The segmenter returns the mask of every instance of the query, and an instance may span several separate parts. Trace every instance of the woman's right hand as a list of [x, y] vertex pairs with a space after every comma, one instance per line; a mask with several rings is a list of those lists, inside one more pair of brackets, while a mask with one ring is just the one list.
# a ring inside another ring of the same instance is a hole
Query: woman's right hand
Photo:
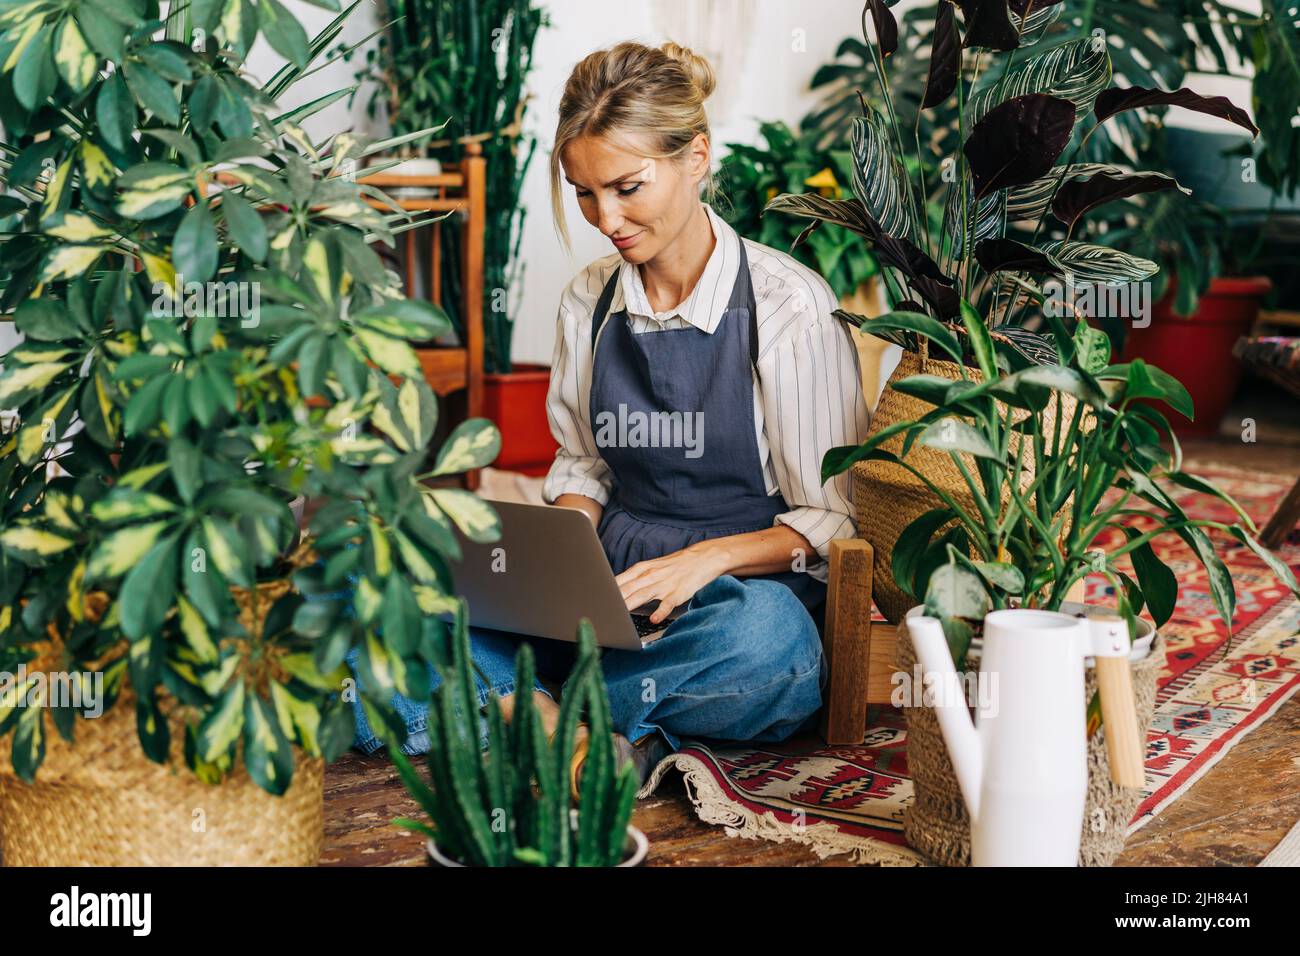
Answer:
[[584, 512], [590, 519], [597, 529], [603, 512], [603, 506], [593, 499], [582, 495], [571, 493], [566, 493], [558, 496], [553, 505], [565, 507], [575, 508]]

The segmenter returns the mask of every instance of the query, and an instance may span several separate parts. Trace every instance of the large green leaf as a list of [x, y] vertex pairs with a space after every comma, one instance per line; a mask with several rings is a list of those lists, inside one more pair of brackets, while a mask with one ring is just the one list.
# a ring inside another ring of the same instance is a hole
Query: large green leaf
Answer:
[[216, 229], [206, 203], [201, 202], [195, 204], [184, 216], [173, 238], [172, 260], [178, 277], [184, 277], [185, 282], [205, 283], [216, 273], [220, 249]]

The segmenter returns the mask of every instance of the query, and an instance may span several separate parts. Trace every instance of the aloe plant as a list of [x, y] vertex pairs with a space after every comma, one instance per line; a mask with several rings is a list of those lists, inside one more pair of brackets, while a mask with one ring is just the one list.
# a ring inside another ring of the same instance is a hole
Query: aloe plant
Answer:
[[[1172, 177], [1083, 161], [1088, 142], [1108, 120], [1140, 108], [1176, 106], [1220, 117], [1257, 134], [1247, 115], [1222, 98], [1205, 98], [1191, 91], [1110, 86], [1113, 66], [1106, 37], [1090, 35], [1051, 44], [1048, 29], [1066, 4], [1028, 0], [941, 0], [934, 9], [922, 90], [919, 70], [900, 74], [912, 85], [900, 92], [887, 66], [902, 44], [898, 23], [885, 0], [867, 0], [862, 13], [863, 50], [872, 63], [881, 108], [862, 99], [848, 131], [855, 159], [854, 199], [836, 201], [812, 194], [778, 196], [768, 208], [848, 229], [862, 238], [880, 262], [891, 308], [930, 316], [950, 326], [966, 344], [962, 359], [971, 361], [970, 342], [959, 318], [961, 301], [971, 302], [993, 334], [994, 347], [1011, 365], [1053, 361], [1054, 349], [1034, 308], [1044, 300], [1044, 279], [1111, 284], [1145, 281], [1157, 271], [1155, 262], [1077, 238], [1084, 216], [1099, 206], [1134, 194], [1182, 189]], [[957, 138], [921, 139], [926, 114], [946, 110], [955, 115]], [[940, 196], [946, 208], [942, 230], [930, 229], [923, 209], [931, 196]], [[877, 331], [913, 350], [921, 341], [911, 330]], [[926, 154], [930, 142], [938, 142], [942, 155]], [[858, 322], [862, 318], [841, 312], [842, 319]]]
[[[634, 766], [617, 767], [608, 701], [591, 624], [585, 619], [579, 624], [577, 660], [565, 688], [554, 738], [548, 740], [531, 694], [519, 693], [508, 728], [504, 723], [498, 698], [491, 694], [486, 705], [487, 747], [479, 745], [479, 714], [464, 602], [460, 602], [451, 635], [435, 663], [442, 680], [432, 696], [428, 721], [430, 787], [396, 746], [389, 752], [408, 791], [428, 815], [433, 825], [405, 818], [394, 822], [432, 837], [449, 857], [472, 866], [614, 866], [625, 856], [628, 826], [639, 782]], [[585, 713], [589, 726], [589, 747], [583, 770], [577, 810], [571, 812], [569, 774], [578, 724]], [[532, 649], [524, 643], [516, 655], [515, 688], [534, 687], [534, 662]]]

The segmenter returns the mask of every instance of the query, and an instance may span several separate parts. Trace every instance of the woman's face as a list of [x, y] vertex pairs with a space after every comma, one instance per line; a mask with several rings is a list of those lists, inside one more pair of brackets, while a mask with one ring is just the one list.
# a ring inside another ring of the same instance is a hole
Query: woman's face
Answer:
[[[567, 144], [560, 159], [567, 179], [575, 188], [578, 203], [586, 220], [610, 240], [626, 261], [639, 265], [653, 259], [676, 239], [699, 206], [699, 184], [709, 167], [709, 147], [707, 137], [699, 135], [684, 156], [675, 160], [648, 158], [601, 137], [582, 137]], [[635, 139], [628, 145], [639, 145]]]

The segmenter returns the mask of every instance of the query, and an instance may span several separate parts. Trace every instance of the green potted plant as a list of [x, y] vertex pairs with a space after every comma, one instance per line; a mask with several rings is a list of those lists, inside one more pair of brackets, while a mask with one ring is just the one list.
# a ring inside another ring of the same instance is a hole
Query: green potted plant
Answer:
[[[1139, 719], [1150, 720], [1159, 640], [1136, 616], [1146, 606], [1159, 626], [1172, 612], [1178, 582], [1150, 548], [1151, 537], [1172, 532], [1188, 543], [1207, 568], [1217, 609], [1230, 624], [1236, 593], [1204, 529], [1212, 526], [1245, 542], [1295, 591], [1292, 573], [1256, 541], [1247, 515], [1236, 525], [1190, 520], [1156, 482], [1163, 479], [1223, 496], [1206, 482], [1182, 471], [1180, 454], [1162, 449], [1169, 422], [1150, 399], [1191, 416], [1188, 393], [1174, 378], [1143, 362], [1111, 365], [1109, 339], [1068, 308], [1052, 308], [1043, 278], [1106, 283], [1141, 282], [1155, 273], [1156, 263], [1073, 238], [1086, 213], [1112, 200], [1180, 188], [1172, 177], [1075, 162], [1100, 124], [1137, 106], [1166, 103], [1216, 115], [1253, 130], [1246, 116], [1224, 100], [1208, 100], [1186, 90], [1108, 89], [1111, 68], [1106, 44], [1087, 37], [1038, 50], [1019, 63], [984, 63], [985, 55], [1039, 44], [1057, 12], [1020, 3], [961, 4], [966, 31], [958, 31], [953, 5], [938, 5], [921, 112], [957, 93], [960, 148], [942, 179], [949, 209], [942, 237], [924, 235], [917, 208], [928, 187], [903, 176], [901, 131], [881, 63], [898, 48], [897, 25], [885, 4], [872, 1], [864, 9], [878, 40], [866, 46], [881, 79], [887, 117], [868, 108], [854, 123], [855, 202], [833, 204], [808, 196], [781, 197], [772, 205], [855, 230], [874, 246], [895, 303], [892, 314], [860, 323], [863, 330], [891, 338], [906, 349], [866, 442], [827, 453], [823, 477], [860, 469], [859, 513], [890, 512], [875, 544], [886, 575], [876, 574], [875, 598], [891, 619], [922, 612], [941, 618], [955, 660], [964, 658], [986, 610], [1014, 606], [1060, 609], [1073, 586], [1094, 571], [1113, 581], [1132, 636], [1154, 640], [1134, 664]], [[908, 705], [909, 761], [917, 798], [906, 825], [910, 841], [946, 863], [968, 860], [968, 821], [932, 708]], [[1081, 861], [1106, 863], [1118, 853], [1135, 795], [1110, 785], [1100, 733], [1090, 741], [1089, 822], [1100, 812], [1108, 827], [1084, 829]], [[1153, 510], [1154, 531], [1124, 531], [1128, 543], [1109, 554], [1090, 550], [1098, 531], [1121, 525], [1135, 499]], [[914, 660], [905, 627], [900, 629], [900, 665], [909, 673]], [[963, 67], [968, 48], [975, 49], [969, 85]], [[1061, 237], [1037, 243], [1045, 228]], [[895, 590], [882, 599], [881, 577]], [[1073, 140], [1070, 160], [1056, 164]], [[1090, 112], [1088, 131], [1075, 128]]]
[[[5, 863], [312, 863], [320, 851], [323, 764], [348, 748], [354, 733], [344, 655], [357, 648], [378, 727], [393, 690], [420, 695], [438, 631], [432, 616], [451, 604], [452, 523], [482, 541], [497, 533], [494, 512], [470, 492], [425, 483], [489, 463], [499, 440], [486, 420], [463, 423], [427, 466], [437, 407], [410, 346], [449, 327], [437, 308], [402, 298], [399, 284], [370, 247], [410, 224], [372, 209], [354, 179], [331, 174], [372, 149], [345, 132], [317, 144], [298, 124], [338, 95], [283, 112], [274, 99], [324, 57], [344, 26], [345, 11], [312, 40], [276, 1], [172, 5], [164, 16], [152, 0], [9, 6], [0, 17], [0, 110], [8, 135], [0, 150], [7, 209], [18, 225], [3, 236], [0, 301], [24, 339], [0, 357], [0, 407], [16, 409], [18, 423], [0, 451], [0, 662], [11, 679], [0, 698], [0, 826]], [[242, 72], [243, 58], [259, 34], [289, 61], [260, 91]], [[304, 603], [303, 592], [329, 591], [351, 572], [360, 577], [355, 615], [339, 602]], [[289, 501], [305, 495], [318, 507], [302, 536]]]
[[[516, 311], [522, 301], [523, 266], [518, 253], [527, 211], [520, 202], [523, 183], [538, 141], [523, 131], [528, 99], [526, 89], [537, 32], [548, 23], [543, 7], [532, 0], [485, 0], [470, 4], [440, 0], [391, 0], [385, 5], [392, 20], [383, 28], [358, 77], [372, 82], [368, 109], [373, 116], [384, 106], [393, 135], [401, 136], [449, 121], [435, 142], [426, 137], [411, 142], [410, 154], [438, 161], [445, 167], [460, 162], [469, 143], [479, 145], [486, 162], [487, 223], [484, 253], [484, 412], [502, 431], [502, 447], [497, 466], [532, 474], [544, 474], [557, 450], [546, 417], [545, 401], [549, 380], [549, 367], [511, 362], [511, 343]], [[458, 335], [463, 333], [459, 231], [443, 230], [443, 302]]]
[[[928, 339], [907, 328], [887, 333], [904, 351], [873, 417], [873, 434], [925, 414], [925, 405], [891, 384], [920, 373], [958, 381], [975, 365], [960, 306], [966, 300], [980, 317], [1005, 368], [1012, 371], [1053, 360], [1056, 351], [1042, 325], [1040, 305], [1049, 297], [1048, 284], [1114, 286], [1143, 282], [1158, 270], [1154, 262], [1074, 237], [1089, 211], [1132, 195], [1182, 188], [1171, 176], [1079, 161], [1080, 153], [1103, 123], [1143, 106], [1174, 105], [1221, 117], [1255, 132], [1247, 116], [1222, 98], [1208, 99], [1186, 90], [1111, 87], [1112, 66], [1106, 38], [1090, 35], [1052, 44], [1050, 29], [1063, 12], [1018, 2], [968, 3], [957, 6], [944, 0], [935, 8], [923, 93], [907, 92], [918, 103], [912, 129], [904, 128], [889, 74], [880, 67], [901, 48], [897, 21], [883, 0], [868, 0], [863, 10], [864, 50], [874, 63], [883, 110], [862, 100], [849, 132], [855, 162], [853, 199], [836, 201], [812, 194], [778, 196], [768, 207], [850, 230], [863, 238], [878, 259], [890, 309], [927, 315], [950, 328], [963, 344], [960, 357], [931, 355]], [[876, 603], [890, 621], [898, 621], [911, 605], [890, 572], [890, 555], [900, 529], [933, 507], [933, 495], [903, 468], [874, 459], [855, 468], [853, 484], [859, 531], [876, 550]], [[956, 99], [956, 136], [940, 139], [951, 144], [951, 154], [929, 161], [918, 131], [925, 112]], [[945, 490], [962, 497], [967, 493], [960, 474], [942, 454], [918, 448], [920, 470], [945, 478]], [[924, 212], [927, 199], [936, 196], [945, 208], [942, 228], [933, 230]], [[918, 157], [909, 176], [908, 154]], [[901, 451], [901, 436], [888, 449]]]
[[[1110, 581], [1137, 648], [1132, 666], [1140, 733], [1150, 725], [1162, 645], [1156, 630], [1171, 617], [1179, 590], [1176, 575], [1157, 556], [1150, 542], [1163, 535], [1178, 535], [1204, 566], [1216, 611], [1231, 629], [1236, 599], [1234, 583], [1207, 532], [1211, 528], [1246, 544], [1294, 594], [1300, 591], [1291, 569], [1257, 541], [1255, 525], [1239, 504], [1207, 481], [1183, 470], [1178, 443], [1156, 401], [1189, 416], [1192, 401], [1181, 383], [1142, 360], [1112, 365], [1107, 336], [1080, 320], [1072, 335], [1054, 321], [1055, 362], [1009, 371], [1000, 367], [993, 339], [974, 310], [962, 302], [963, 326], [978, 358], [981, 377], [965, 374], [957, 381], [920, 373], [892, 385], [932, 407], [928, 413], [876, 433], [863, 444], [832, 450], [822, 465], [827, 480], [859, 461], [880, 460], [905, 469], [930, 490], [937, 506], [904, 527], [892, 549], [892, 567], [898, 587], [918, 605], [907, 615], [926, 614], [940, 619], [955, 662], [966, 660], [985, 612], [1010, 606], [1086, 612], [1066, 599], [1072, 587], [1092, 573]], [[907, 705], [909, 765], [917, 795], [904, 823], [910, 843], [943, 863], [969, 863], [969, 822], [933, 708], [914, 701]], [[1090, 780], [1080, 863], [1107, 866], [1122, 849], [1125, 830], [1142, 794], [1111, 784], [1103, 735], [1094, 732], [1089, 739]], [[863, 324], [882, 333], [906, 328], [956, 360], [965, 350], [952, 330], [928, 315], [897, 313]], [[1162, 487], [1168, 483], [1215, 495], [1232, 507], [1240, 520], [1233, 524], [1190, 518]], [[968, 496], [956, 496], [911, 461], [918, 446], [942, 452], [962, 476]], [[899, 643], [899, 670], [911, 674], [917, 662], [904, 620]], [[1098, 534], [1117, 529], [1128, 540], [1109, 552], [1091, 547]], [[1095, 727], [1099, 710], [1094, 674], [1088, 673], [1089, 722]], [[901, 455], [885, 449], [894, 436], [902, 439]], [[1140, 528], [1123, 521], [1134, 514], [1144, 518]], [[1172, 453], [1161, 446], [1162, 439], [1173, 441]], [[1152, 622], [1137, 619], [1145, 608]]]
[[763, 215], [767, 203], [780, 194], [812, 188], [829, 199], [847, 199], [848, 185], [852, 180], [852, 154], [846, 149], [816, 150], [808, 137], [790, 129], [784, 122], [763, 122], [759, 129], [762, 145], [728, 143], [719, 167], [720, 215], [743, 236], [775, 248], [788, 249], [797, 259], [823, 276], [846, 309], [851, 301], [868, 291], [865, 287], [879, 272], [874, 257], [859, 239], [847, 231], [817, 230], [804, 242], [798, 241], [806, 226], [788, 217]]
[[[1140, 357], [1160, 365], [1187, 383], [1199, 414], [1195, 423], [1178, 420], [1174, 423], [1184, 437], [1214, 436], [1236, 392], [1243, 368], [1231, 352], [1238, 339], [1250, 332], [1274, 286], [1267, 273], [1267, 255], [1277, 253], [1276, 237], [1286, 232], [1288, 215], [1294, 219], [1295, 200], [1288, 214], [1287, 181], [1265, 166], [1268, 149], [1252, 157], [1249, 140], [1243, 137], [1162, 126], [1152, 131], [1143, 153], [1167, 165], [1196, 192], [1195, 198], [1167, 194], [1121, 203], [1104, 236], [1105, 244], [1158, 261], [1162, 271], [1153, 278], [1151, 321], [1106, 325], [1127, 358]], [[1292, 92], [1291, 112], [1300, 111], [1300, 84]], [[1274, 101], [1287, 98], [1286, 86], [1273, 93]]]
[[[637, 771], [630, 765], [617, 768], [606, 692], [591, 624], [584, 619], [579, 626], [576, 664], [566, 683], [555, 734], [547, 736], [531, 696], [515, 706], [509, 727], [504, 723], [498, 697], [491, 695], [486, 708], [487, 748], [480, 747], [478, 710], [464, 603], [460, 601], [449, 647], [443, 646], [437, 665], [443, 681], [433, 693], [429, 713], [430, 749], [428, 759], [431, 787], [396, 746], [389, 751], [407, 789], [428, 815], [433, 825], [402, 818], [398, 824], [428, 835], [430, 856], [442, 866], [637, 866], [649, 848], [643, 833], [629, 825], [638, 785]], [[582, 772], [577, 809], [570, 808], [570, 765], [582, 714], [588, 714], [590, 741]], [[516, 688], [534, 685], [533, 651], [524, 643], [516, 656]]]

